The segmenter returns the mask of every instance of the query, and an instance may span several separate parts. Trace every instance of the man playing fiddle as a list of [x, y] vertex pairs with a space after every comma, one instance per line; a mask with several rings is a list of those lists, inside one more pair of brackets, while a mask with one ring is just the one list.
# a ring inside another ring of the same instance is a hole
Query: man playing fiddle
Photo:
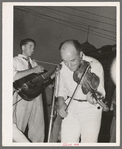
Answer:
[[[13, 99], [13, 140], [16, 142], [29, 142], [29, 140], [32, 142], [43, 142], [44, 140], [44, 116], [43, 109], [42, 96], [41, 94], [37, 97], [30, 101], [22, 100], [21, 99], [17, 92], [14, 92]], [[23, 39], [20, 43], [20, 47], [22, 51], [22, 54], [20, 54], [13, 59], [13, 81], [15, 81], [24, 77], [30, 74], [35, 73], [40, 73], [44, 71], [44, 68], [31, 59], [31, 55], [33, 54], [36, 43], [33, 39], [27, 38], [28, 39]], [[28, 140], [24, 135], [24, 134], [25, 130], [28, 130], [27, 133]]]
[[73, 79], [73, 74], [79, 66], [80, 65], [82, 60], [88, 61], [90, 63], [91, 67], [91, 72], [92, 72], [98, 76], [100, 80], [99, 85], [97, 89], [97, 91], [99, 91], [103, 97], [105, 97], [104, 80], [104, 74], [102, 66], [99, 61], [91, 57], [85, 56], [81, 50], [81, 46], [79, 42], [75, 40], [67, 40], [62, 43], [61, 44], [59, 48], [62, 60], [64, 61], [60, 64], [62, 64], [62, 68], [60, 71], [60, 75], [58, 92], [57, 99], [57, 111], [62, 118], [65, 118], [62, 120], [61, 129], [61, 142], [64, 143], [74, 143], [79, 142], [79, 137], [81, 137], [81, 142], [84, 143], [96, 143], [98, 140], [98, 136], [100, 128], [101, 123], [102, 107], [98, 110], [98, 104], [96, 103], [96, 99], [93, 97], [91, 91], [86, 94], [84, 94], [81, 88], [81, 85], [79, 85], [71, 103], [70, 104], [67, 112], [66, 109], [67, 105], [73, 94], [77, 85], [77, 84]]

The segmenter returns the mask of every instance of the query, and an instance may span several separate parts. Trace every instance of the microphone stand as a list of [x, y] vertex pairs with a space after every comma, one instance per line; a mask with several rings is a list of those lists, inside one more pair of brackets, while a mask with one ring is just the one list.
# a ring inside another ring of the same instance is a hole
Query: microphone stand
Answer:
[[60, 69], [60, 65], [59, 64], [56, 68], [55, 74], [55, 78], [54, 91], [52, 104], [51, 113], [50, 118], [51, 116], [50, 121], [48, 135], [48, 144], [50, 142], [51, 130], [52, 128], [53, 116], [54, 118], [53, 114], [55, 102], [55, 98], [57, 94], [58, 84], [58, 77]]
[[[59, 74], [58, 75], [59, 71], [59, 68], [57, 68], [57, 70], [55, 74], [55, 80], [54, 91], [53, 102], [52, 103], [51, 116], [49, 128], [48, 139], [48, 144], [50, 142], [50, 138], [51, 134], [52, 124], [53, 114], [55, 101], [55, 97], [57, 94], [56, 89], [58, 89], [58, 81], [57, 77]], [[83, 76], [84, 76], [89, 68], [89, 66], [88, 66], [85, 71], [80, 77], [80, 83], [78, 84], [77, 85], [73, 94], [65, 110], [67, 111], [70, 104], [73, 99], [74, 96], [78, 88], [79, 84], [81, 84]], [[58, 113], [56, 120], [57, 118], [57, 120], [56, 124], [57, 122], [60, 128], [61, 123], [64, 118], [62, 118]], [[57, 138], [58, 133], [57, 132], [56, 136]], [[52, 141], [56, 141], [56, 138], [55, 139]]]

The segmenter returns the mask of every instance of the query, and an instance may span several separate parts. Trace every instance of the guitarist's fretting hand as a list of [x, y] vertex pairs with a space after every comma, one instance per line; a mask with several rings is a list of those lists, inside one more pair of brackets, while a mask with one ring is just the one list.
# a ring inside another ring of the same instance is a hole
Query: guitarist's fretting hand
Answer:
[[86, 100], [90, 103], [92, 104], [96, 104], [97, 102], [95, 98], [93, 97], [91, 92], [88, 92], [86, 96]]
[[34, 69], [34, 73], [39, 73], [44, 72], [44, 68], [41, 66], [39, 65], [33, 68]]

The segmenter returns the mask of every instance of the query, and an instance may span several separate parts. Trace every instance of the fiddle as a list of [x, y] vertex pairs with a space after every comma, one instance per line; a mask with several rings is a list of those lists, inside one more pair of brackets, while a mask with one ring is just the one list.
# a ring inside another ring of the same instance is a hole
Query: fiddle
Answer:
[[[82, 60], [81, 63], [74, 73], [73, 76], [74, 81], [82, 86], [81, 87], [81, 88], [84, 94], [86, 94], [90, 91], [91, 92], [93, 97], [95, 98], [97, 102], [103, 109], [103, 111], [108, 111], [109, 109], [107, 105], [103, 102], [104, 98], [101, 93], [97, 91], [98, 85], [99, 87], [100, 80], [98, 76], [96, 74], [92, 73], [91, 72], [91, 68], [90, 63], [84, 60]], [[99, 106], [98, 108], [100, 108]]]

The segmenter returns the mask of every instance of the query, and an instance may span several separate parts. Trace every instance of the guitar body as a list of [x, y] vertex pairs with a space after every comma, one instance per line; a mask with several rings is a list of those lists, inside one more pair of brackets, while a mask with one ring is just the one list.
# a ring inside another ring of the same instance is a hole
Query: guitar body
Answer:
[[33, 99], [41, 94], [43, 88], [43, 84], [51, 79], [50, 78], [49, 76], [54, 73], [54, 70], [52, 71], [44, 73], [46, 74], [42, 73], [38, 73], [40, 74], [33, 73], [22, 78], [18, 80], [17, 80], [13, 83], [13, 87], [17, 90], [18, 93], [24, 100], [29, 101], [33, 100]]

